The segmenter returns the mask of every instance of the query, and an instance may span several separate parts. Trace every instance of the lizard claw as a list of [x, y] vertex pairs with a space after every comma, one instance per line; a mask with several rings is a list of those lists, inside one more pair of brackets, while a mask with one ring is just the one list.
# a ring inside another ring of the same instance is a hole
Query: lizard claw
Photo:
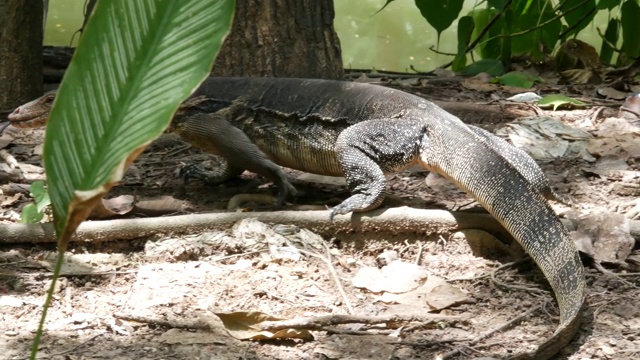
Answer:
[[352, 211], [346, 210], [345, 209], [342, 205], [343, 204], [338, 204], [340, 205], [335, 206], [332, 210], [329, 217], [330, 222], [333, 222], [335, 216], [337, 215], [346, 214]]

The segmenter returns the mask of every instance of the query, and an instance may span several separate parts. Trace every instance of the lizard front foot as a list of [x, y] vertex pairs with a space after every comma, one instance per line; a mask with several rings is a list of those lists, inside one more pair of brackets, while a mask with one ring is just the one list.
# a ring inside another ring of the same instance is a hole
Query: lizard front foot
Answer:
[[219, 184], [229, 179], [230, 177], [223, 174], [219, 174], [215, 172], [206, 170], [199, 164], [192, 163], [186, 165], [180, 169], [179, 176], [182, 178], [184, 186], [186, 186], [190, 180], [194, 179], [202, 181], [206, 185], [212, 185]]
[[377, 208], [381, 205], [385, 198], [383, 193], [376, 196], [372, 195], [359, 194], [355, 194], [350, 197], [344, 201], [340, 204], [334, 207], [330, 215], [330, 221], [333, 221], [335, 215], [346, 214], [350, 212], [364, 212], [372, 210]]
[[[222, 170], [216, 171], [211, 171], [205, 170], [200, 164], [192, 163], [184, 166], [180, 171], [179, 175], [182, 177], [184, 186], [186, 186], [191, 179], [199, 180], [208, 186], [220, 184], [229, 180], [234, 177], [236, 173], [240, 173], [243, 171], [236, 171], [235, 169], [228, 166], [223, 166]], [[300, 196], [305, 194], [301, 191], [297, 190], [294, 186], [290, 184], [283, 172], [282, 175], [275, 180], [278, 189], [278, 193], [275, 202], [275, 206], [278, 208], [282, 206], [287, 198]]]

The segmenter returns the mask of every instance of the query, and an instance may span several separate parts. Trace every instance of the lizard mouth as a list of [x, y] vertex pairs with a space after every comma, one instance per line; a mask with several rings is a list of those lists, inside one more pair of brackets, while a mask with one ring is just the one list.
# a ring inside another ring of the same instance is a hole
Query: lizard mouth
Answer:
[[3, 124], [0, 124], [0, 135], [1, 137], [7, 127], [12, 124], [10, 123], [12, 122], [7, 122]]
[[20, 116], [22, 115], [14, 113], [8, 115], [9, 123], [15, 127], [22, 128], [32, 128], [41, 127], [45, 125], [48, 119], [48, 113], [45, 113], [35, 116], [32, 114], [28, 117]]

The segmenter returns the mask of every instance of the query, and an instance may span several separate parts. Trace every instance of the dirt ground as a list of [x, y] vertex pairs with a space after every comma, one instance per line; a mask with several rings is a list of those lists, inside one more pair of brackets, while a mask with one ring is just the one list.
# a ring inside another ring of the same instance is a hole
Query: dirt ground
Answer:
[[[38, 359], [439, 359], [445, 356], [452, 359], [499, 357], [532, 349], [553, 333], [558, 321], [557, 305], [541, 272], [528, 260], [509, 267], [514, 259], [507, 248], [496, 242], [480, 256], [460, 233], [453, 234], [445, 229], [433, 234], [343, 233], [323, 237], [290, 224], [265, 224], [247, 219], [226, 230], [175, 236], [169, 233], [141, 239], [95, 243], [88, 241], [72, 244], [50, 307]], [[170, 135], [164, 135], [142, 154], [110, 196], [134, 195], [137, 202], [152, 201], [145, 211], [132, 211], [127, 218], [224, 211], [233, 195], [245, 193], [274, 193], [275, 187], [266, 180], [246, 172], [239, 180], [211, 188], [195, 181], [183, 189], [177, 170], [185, 163], [197, 162], [214, 169], [220, 162]], [[588, 256], [583, 257], [587, 269], [588, 299], [580, 331], [571, 344], [553, 359], [635, 359], [640, 357], [640, 279], [633, 261], [605, 262], [601, 268]], [[22, 242], [0, 246], [0, 359], [25, 359], [28, 355], [51, 279], [56, 247], [51, 244], [33, 244], [26, 239]], [[638, 199], [638, 177], [605, 176], [585, 159], [567, 157], [540, 164], [557, 191], [572, 198], [575, 205], [551, 204], [560, 215], [575, 210], [626, 215], [631, 218]], [[587, 129], [593, 134], [605, 117], [617, 114], [617, 107], [567, 111], [544, 111], [531, 106], [507, 106], [493, 100], [510, 96], [505, 92], [474, 92], [455, 84], [394, 85], [434, 100], [464, 120], [492, 130], [525, 114], [558, 116], [565, 124], [578, 127], [586, 117], [594, 121]], [[388, 187], [396, 202], [416, 208], [479, 212], [483, 211], [470, 197], [439, 178], [429, 177], [425, 186], [426, 170], [411, 169], [390, 177]], [[306, 193], [284, 210], [300, 205], [332, 206], [349, 196], [343, 180], [324, 178], [287, 170], [295, 186]], [[20, 163], [39, 166], [43, 131], [12, 129], [9, 151]], [[2, 184], [1, 221], [15, 223], [21, 208], [29, 202], [27, 181]], [[306, 323], [307, 330], [260, 331], [250, 326], [268, 316]], [[272, 210], [270, 204], [243, 203], [241, 211]], [[633, 155], [626, 160], [628, 173], [638, 170]], [[627, 258], [639, 260], [640, 252], [635, 244]], [[178, 208], [166, 211], [166, 199], [171, 199]], [[336, 315], [354, 315], [355, 319]]]

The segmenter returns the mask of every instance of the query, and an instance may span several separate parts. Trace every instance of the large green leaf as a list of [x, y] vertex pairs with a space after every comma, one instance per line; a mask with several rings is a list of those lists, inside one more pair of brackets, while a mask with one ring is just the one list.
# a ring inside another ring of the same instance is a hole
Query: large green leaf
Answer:
[[458, 24], [458, 30], [457, 34], [458, 40], [458, 50], [454, 60], [452, 64], [452, 70], [457, 72], [463, 70], [466, 64], [466, 50], [470, 42], [471, 36], [473, 32], [474, 26], [473, 18], [470, 16], [464, 16], [459, 19]]
[[640, 24], [640, 5], [638, 4], [638, 0], [626, 0], [621, 7], [621, 23], [623, 39], [622, 49], [628, 57], [632, 58], [640, 56], [640, 33], [638, 30], [638, 24]]
[[[521, 55], [526, 54], [537, 60], [542, 60], [545, 54], [541, 52], [541, 44], [545, 46], [547, 53], [554, 47], [562, 27], [560, 19], [553, 20], [555, 14], [548, 1], [542, 0], [533, 0], [526, 3], [524, 0], [517, 4], [521, 7], [514, 10], [518, 15], [514, 19], [513, 24], [513, 33], [522, 35], [514, 36], [513, 41], [513, 47], [512, 51], [514, 55]], [[540, 23], [547, 24], [541, 27]]]
[[[563, 0], [560, 5], [559, 10], [564, 13], [564, 18], [570, 28], [572, 28], [565, 36], [565, 38], [577, 33], [591, 23], [596, 13], [596, 0]], [[574, 10], [567, 13], [568, 10]]]
[[415, 3], [422, 15], [427, 21], [438, 33], [438, 44], [441, 32], [447, 29], [458, 17], [464, 3], [464, 0], [449, 0], [445, 1], [437, 0], [415, 0]]
[[[480, 55], [483, 59], [497, 59], [501, 57], [502, 46], [501, 39], [497, 37], [501, 35], [505, 25], [503, 18], [499, 18], [489, 30], [488, 33], [484, 34], [477, 48]], [[499, 11], [492, 9], [474, 9], [467, 14], [473, 18], [475, 26], [473, 32], [473, 39], [477, 38], [482, 30], [487, 26], [490, 21]]]
[[493, 8], [499, 10], [503, 10], [504, 7], [507, 2], [507, 0], [489, 0], [487, 1], [488, 7]]
[[607, 26], [604, 36], [605, 41], [602, 42], [600, 54], [600, 59], [603, 63], [607, 64], [611, 64], [613, 56], [614, 50], [609, 44], [616, 45], [618, 41], [619, 33], [620, 23], [619, 19], [615, 18], [611, 18]]
[[597, 8], [600, 10], [607, 9], [607, 10], [611, 10], [615, 7], [621, 4], [621, 0], [598, 0], [597, 4]]
[[208, 74], [222, 41], [229, 30], [234, 8], [234, 0], [111, 0], [99, 1], [62, 82], [48, 123], [44, 148], [44, 162], [47, 175], [60, 251], [66, 247], [66, 240], [106, 191], [120, 180], [125, 169], [146, 145], [163, 132], [180, 103], [190, 95]]

